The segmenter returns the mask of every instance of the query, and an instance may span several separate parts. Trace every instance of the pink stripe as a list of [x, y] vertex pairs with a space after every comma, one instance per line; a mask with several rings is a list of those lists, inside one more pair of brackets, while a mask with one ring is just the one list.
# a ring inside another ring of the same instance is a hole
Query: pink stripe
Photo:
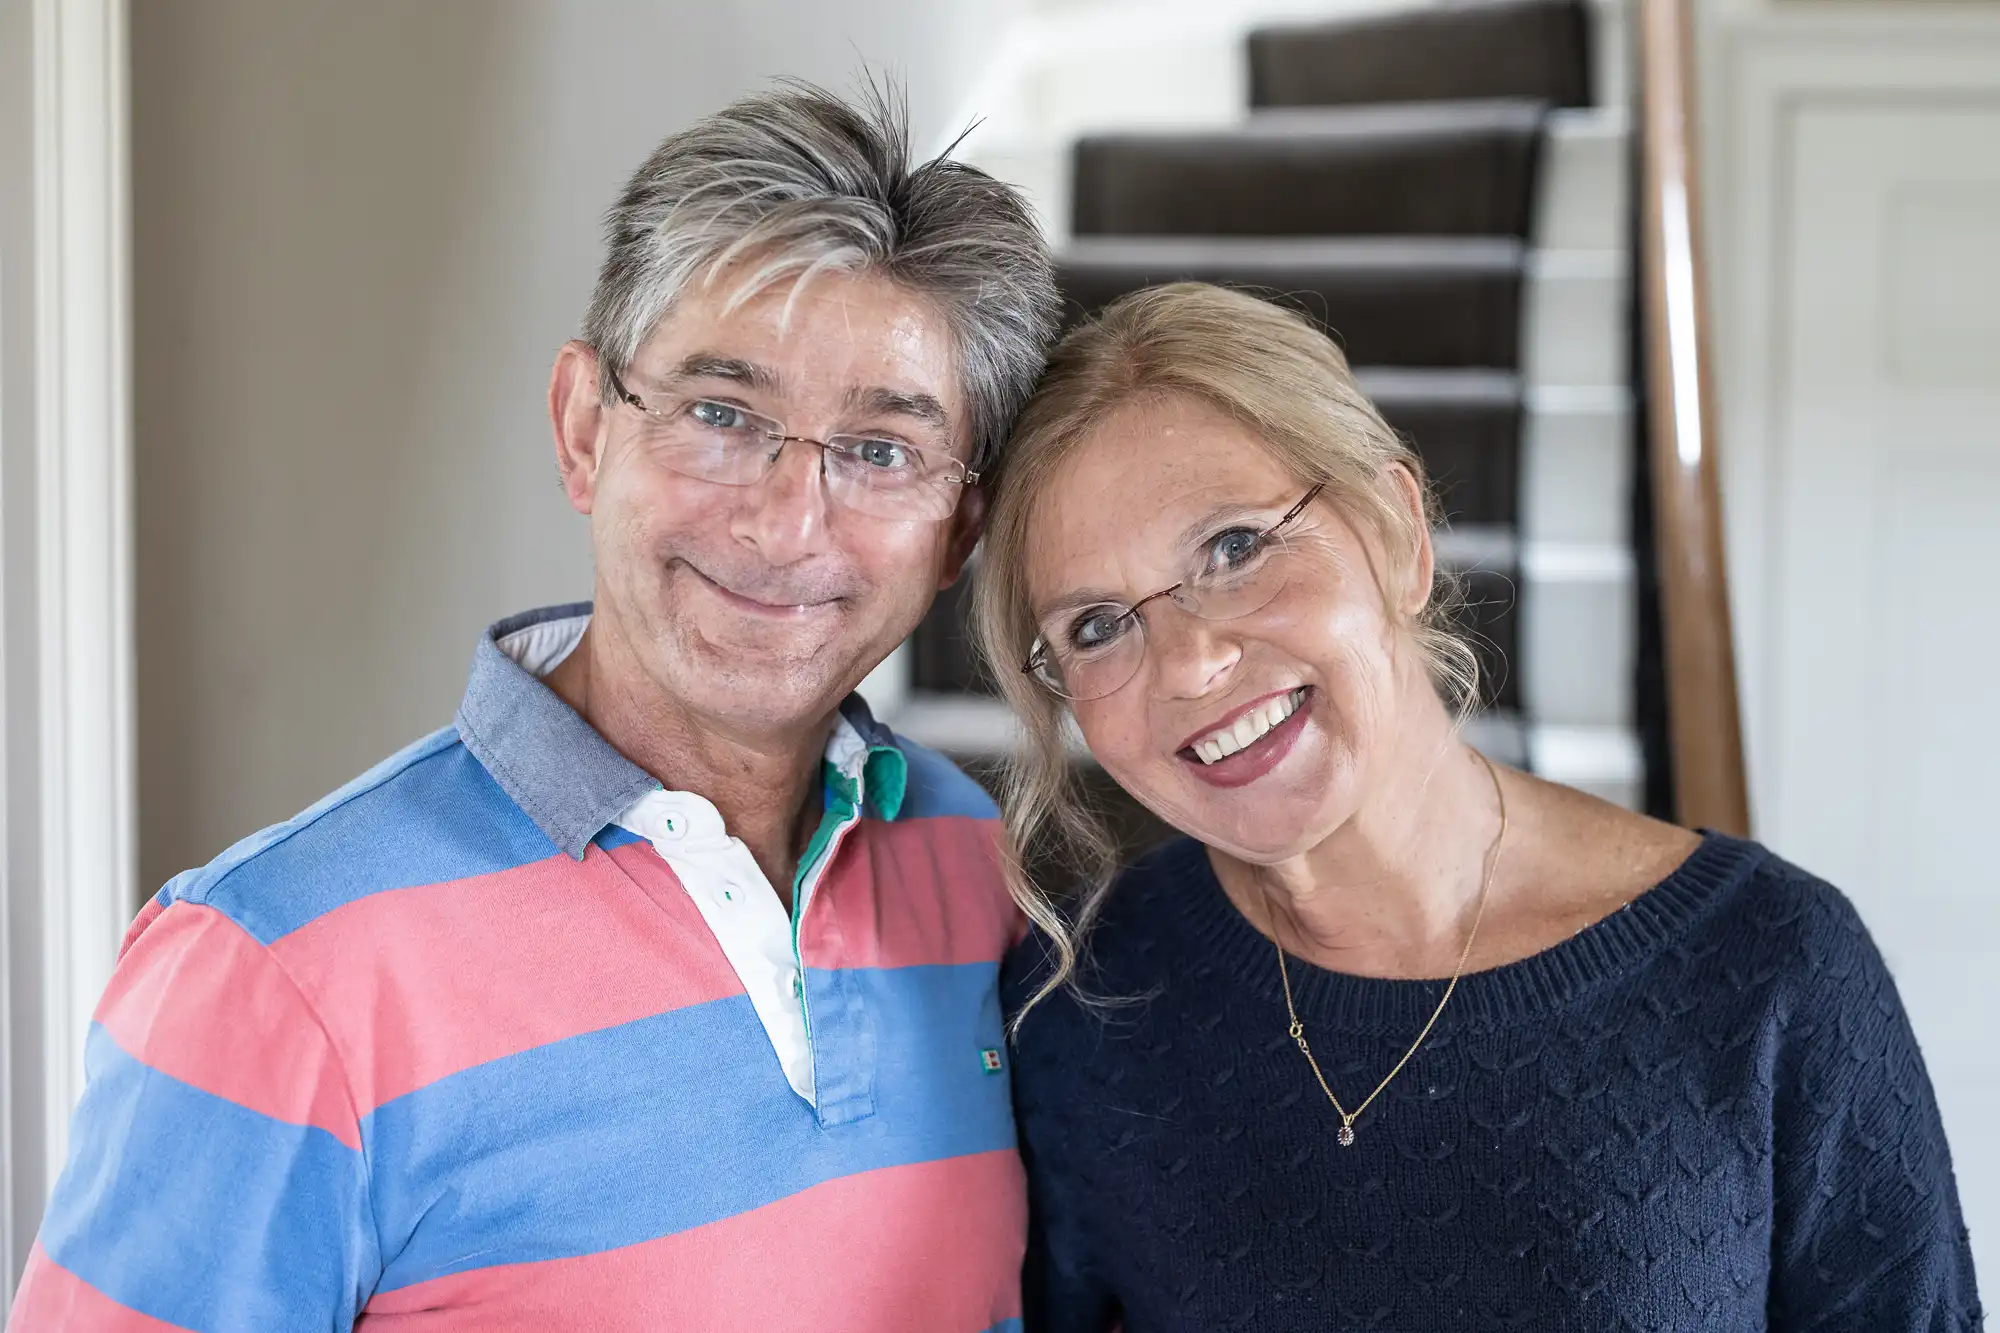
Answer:
[[122, 1306], [50, 1259], [37, 1241], [33, 1246], [6, 1327], [14, 1333], [185, 1333], [189, 1331]]
[[1026, 1228], [1025, 1188], [1018, 1156], [1011, 1150], [879, 1170], [831, 1181], [752, 1212], [638, 1245], [586, 1256], [473, 1270], [374, 1297], [355, 1329], [378, 1333], [512, 1333], [585, 1327], [605, 1333], [673, 1328], [728, 1329], [812, 1328], [822, 1333], [973, 1333], [1020, 1314], [1019, 1274]]
[[891, 967], [995, 961], [1018, 936], [1019, 913], [1008, 896], [998, 868], [997, 821], [964, 817], [936, 817], [898, 822], [865, 821], [851, 832], [817, 889], [799, 933], [810, 963], [826, 967]]
[[129, 951], [147, 928], [165, 912], [165, 906], [156, 898], [149, 901], [134, 920], [123, 938], [118, 953], [120, 960]]
[[274, 1119], [322, 1128], [352, 1149], [360, 1146], [359, 1126], [342, 1070], [317, 1019], [294, 984], [261, 945], [227, 917], [209, 906], [177, 902], [151, 922], [126, 950], [99, 1005], [96, 1018], [125, 1052], [154, 1070]]
[[631, 844], [609, 853], [593, 846], [581, 864], [560, 855], [494, 874], [374, 894], [344, 905], [275, 942], [271, 951], [305, 990], [345, 1060], [362, 1112], [466, 1068], [569, 1037], [742, 992], [742, 987], [689, 896], [648, 844]]

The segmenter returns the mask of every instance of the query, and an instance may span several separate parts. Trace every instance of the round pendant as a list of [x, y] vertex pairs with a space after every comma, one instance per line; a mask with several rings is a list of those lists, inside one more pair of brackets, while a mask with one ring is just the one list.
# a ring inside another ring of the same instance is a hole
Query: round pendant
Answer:
[[1337, 1136], [1338, 1146], [1349, 1147], [1354, 1144], [1356, 1137], [1355, 1132], [1351, 1125], [1343, 1124], [1339, 1130]]

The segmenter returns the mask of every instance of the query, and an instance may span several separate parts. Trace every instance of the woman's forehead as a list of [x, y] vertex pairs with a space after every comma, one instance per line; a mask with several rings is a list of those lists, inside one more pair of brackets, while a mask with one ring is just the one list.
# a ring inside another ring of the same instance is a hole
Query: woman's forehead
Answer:
[[1128, 404], [1086, 435], [1031, 501], [1026, 543], [1030, 593], [1039, 601], [1180, 555], [1180, 541], [1204, 515], [1289, 501], [1295, 484], [1284, 465], [1252, 431], [1222, 412], [1196, 400], [1177, 398]]

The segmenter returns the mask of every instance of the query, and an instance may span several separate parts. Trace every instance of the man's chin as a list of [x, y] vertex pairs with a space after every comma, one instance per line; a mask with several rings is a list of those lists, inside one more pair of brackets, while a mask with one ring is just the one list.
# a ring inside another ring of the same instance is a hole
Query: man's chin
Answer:
[[838, 656], [831, 644], [818, 641], [801, 644], [796, 637], [742, 635], [718, 641], [703, 639], [669, 655], [667, 663], [671, 691], [715, 718], [759, 724], [760, 729], [781, 729], [788, 725], [805, 725], [822, 717], [845, 697], [848, 679], [858, 679], [851, 670], [833, 669], [830, 659]]

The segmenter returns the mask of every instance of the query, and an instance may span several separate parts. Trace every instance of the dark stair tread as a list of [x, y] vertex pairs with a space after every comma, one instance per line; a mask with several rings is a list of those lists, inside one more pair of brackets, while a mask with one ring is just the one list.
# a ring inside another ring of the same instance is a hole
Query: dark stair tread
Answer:
[[1416, 447], [1437, 490], [1447, 523], [1514, 527], [1518, 523], [1520, 459], [1523, 392], [1518, 376], [1503, 372], [1472, 370], [1424, 370], [1366, 367], [1356, 369], [1357, 383], [1380, 410], [1385, 420]]
[[1483, 706], [1512, 709], [1519, 706], [1518, 676], [1509, 665], [1518, 660], [1518, 608], [1519, 586], [1514, 576], [1501, 571], [1474, 569], [1460, 573], [1462, 600], [1452, 615], [1453, 622], [1470, 636], [1481, 667], [1480, 695]]
[[1462, 0], [1423, 7], [1321, 22], [1270, 25], [1252, 32], [1248, 40], [1250, 99], [1254, 106], [1338, 105], [1371, 102], [1532, 96], [1563, 107], [1589, 104], [1589, 16], [1581, 0]]
[[1524, 247], [1508, 237], [1349, 237], [1345, 238], [1137, 237], [1080, 237], [1058, 259], [1058, 274], [1072, 322], [1127, 293], [1167, 281], [1196, 280], [1243, 288], [1302, 309], [1341, 343], [1355, 363], [1379, 366], [1510, 367], [1517, 363]]
[[1085, 235], [1336, 236], [1400, 235], [1525, 236], [1530, 225], [1534, 168], [1544, 104], [1527, 101], [1489, 101], [1264, 112], [1227, 131], [1090, 135], [1078, 141], [1073, 156], [1073, 232]]

